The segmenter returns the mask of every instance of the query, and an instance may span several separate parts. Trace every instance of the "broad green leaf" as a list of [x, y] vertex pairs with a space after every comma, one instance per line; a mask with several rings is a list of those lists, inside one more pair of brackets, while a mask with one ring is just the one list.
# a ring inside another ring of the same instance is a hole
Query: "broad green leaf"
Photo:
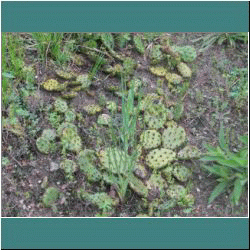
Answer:
[[240, 198], [242, 193], [243, 187], [241, 179], [236, 179], [234, 183], [234, 188], [232, 193], [231, 194], [231, 202], [234, 204], [238, 205], [239, 201]]
[[208, 202], [209, 204], [214, 201], [214, 199], [224, 192], [225, 192], [225, 190], [228, 184], [228, 182], [222, 182], [218, 184], [214, 189], [209, 198]]
[[224, 166], [216, 165], [210, 166], [204, 165], [203, 167], [209, 171], [209, 172], [224, 178], [224, 179], [228, 179], [231, 171], [225, 167]]

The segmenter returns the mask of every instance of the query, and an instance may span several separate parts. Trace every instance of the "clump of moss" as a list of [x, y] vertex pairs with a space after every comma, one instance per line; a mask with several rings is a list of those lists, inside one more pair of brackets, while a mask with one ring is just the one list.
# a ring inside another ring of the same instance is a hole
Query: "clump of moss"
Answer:
[[44, 207], [52, 207], [58, 199], [59, 198], [59, 194], [60, 194], [57, 188], [52, 187], [48, 187], [43, 197], [43, 201], [42, 199], [44, 205], [46, 206]]

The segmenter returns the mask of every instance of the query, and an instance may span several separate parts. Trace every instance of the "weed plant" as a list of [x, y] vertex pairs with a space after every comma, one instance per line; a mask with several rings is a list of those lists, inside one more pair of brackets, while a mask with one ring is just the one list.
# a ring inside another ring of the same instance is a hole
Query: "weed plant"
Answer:
[[217, 182], [219, 183], [214, 189], [209, 198], [208, 202], [210, 203], [214, 201], [219, 195], [227, 191], [232, 190], [230, 196], [230, 200], [233, 205], [238, 205], [241, 196], [245, 188], [248, 181], [248, 136], [242, 136], [238, 139], [243, 143], [243, 147], [236, 153], [231, 152], [229, 148], [228, 141], [225, 140], [223, 124], [222, 122], [220, 129], [219, 136], [219, 146], [215, 147], [206, 144], [207, 152], [203, 158], [201, 158], [201, 161], [209, 163], [211, 165], [205, 164], [202, 166], [211, 173], [217, 176]]

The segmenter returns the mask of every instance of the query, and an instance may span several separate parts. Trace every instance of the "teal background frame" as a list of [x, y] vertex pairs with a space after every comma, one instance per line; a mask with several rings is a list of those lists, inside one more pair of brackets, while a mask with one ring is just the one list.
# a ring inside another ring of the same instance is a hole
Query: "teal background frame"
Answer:
[[[2, 230], [2, 249], [30, 249], [49, 248], [60, 249], [71, 248], [75, 249], [86, 248], [155, 248], [162, 249], [171, 248], [198, 249], [221, 248], [242, 249], [249, 248], [248, 238], [249, 234], [249, 218], [1, 218]], [[237, 32], [249, 32], [248, 21], [249, 17], [247, 1], [241, 2], [14, 2], [2, 1], [1, 5], [2, 9], [2, 32], [111, 32]]]

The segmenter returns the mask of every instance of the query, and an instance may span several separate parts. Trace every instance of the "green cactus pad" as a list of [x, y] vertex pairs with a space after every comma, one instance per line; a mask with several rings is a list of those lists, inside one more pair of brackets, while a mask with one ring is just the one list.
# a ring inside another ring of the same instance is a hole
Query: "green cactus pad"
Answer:
[[173, 73], [166, 73], [165, 76], [166, 79], [170, 85], [171, 86], [172, 86], [171, 84], [177, 85], [181, 83], [182, 83], [183, 80], [181, 76], [177, 74]]
[[148, 175], [148, 173], [146, 169], [143, 165], [139, 164], [137, 164], [134, 171], [134, 174], [138, 177], [142, 179], [145, 179]]
[[60, 194], [57, 188], [52, 187], [48, 187], [44, 195], [42, 200], [44, 205], [46, 206], [44, 207], [49, 207], [53, 206], [58, 199], [59, 198], [59, 194]]
[[60, 125], [57, 130], [58, 135], [61, 136], [63, 135], [64, 129], [68, 128], [72, 128], [70, 129], [74, 130], [74, 134], [77, 135], [77, 128], [74, 124], [67, 122], [65, 122], [61, 124]]
[[70, 180], [73, 180], [74, 179], [73, 174], [76, 171], [77, 167], [74, 161], [67, 159], [63, 161], [62, 161], [60, 165], [60, 168], [64, 170], [66, 178]]
[[132, 164], [133, 164], [130, 156], [125, 152], [117, 148], [108, 148], [104, 151], [101, 151], [100, 156], [100, 160], [103, 168], [109, 172], [111, 173], [118, 174], [122, 174], [126, 176], [131, 172], [129, 171], [133, 171], [133, 169], [130, 170], [131, 167], [132, 169]]
[[56, 137], [56, 131], [53, 129], [45, 129], [44, 131], [43, 129], [42, 137], [50, 141], [53, 141]]
[[85, 60], [84, 59], [81, 55], [75, 54], [72, 58], [73, 63], [77, 65], [78, 66], [83, 66], [85, 64]]
[[92, 83], [90, 79], [89, 78], [88, 74], [83, 74], [78, 76], [77, 75], [76, 82], [80, 84], [81, 84], [82, 88], [82, 89], [86, 89], [86, 88], [90, 87], [91, 83]]
[[38, 151], [44, 154], [48, 154], [50, 151], [50, 142], [47, 138], [41, 137], [36, 140], [36, 144]]
[[173, 184], [175, 180], [174, 181], [173, 172], [174, 167], [172, 166], [168, 166], [161, 171], [161, 172], [163, 176], [166, 180], [168, 184]]
[[178, 180], [182, 182], [186, 182], [191, 176], [191, 172], [187, 167], [183, 166], [182, 166], [176, 165], [178, 166], [175, 166], [173, 170], [173, 174]]
[[72, 72], [68, 72], [61, 70], [56, 70], [55, 72], [57, 76], [61, 77], [62, 78], [67, 80], [71, 80], [75, 78], [77, 76]]
[[111, 117], [109, 115], [105, 114], [100, 114], [102, 115], [99, 115], [97, 120], [97, 124], [102, 125], [107, 125], [108, 126], [109, 125], [111, 121]]
[[168, 149], [162, 148], [160, 149], [156, 149], [152, 150], [148, 155], [147, 154], [146, 161], [149, 167], [155, 169], [159, 169], [164, 167], [176, 159], [176, 153], [173, 151]]
[[151, 64], [155, 65], [156, 64], [160, 63], [161, 61], [162, 59], [163, 61], [163, 55], [161, 49], [161, 45], [154, 45], [150, 52], [150, 53], [149, 57], [150, 55]]
[[102, 176], [101, 174], [95, 166], [95, 162], [97, 159], [96, 154], [95, 156], [95, 151], [87, 149], [85, 150], [80, 152], [78, 155], [77, 161], [80, 167], [80, 169], [86, 176], [89, 182], [95, 182], [101, 180]]
[[128, 181], [129, 183], [130, 188], [140, 196], [147, 198], [148, 196], [148, 191], [147, 187], [143, 184], [143, 182], [133, 175], [131, 175]]
[[150, 178], [147, 182], [147, 188], [150, 190], [148, 191], [156, 197], [154, 198], [163, 198], [165, 195], [166, 188], [168, 187], [167, 182], [162, 178], [160, 174], [153, 173], [150, 177]]
[[60, 98], [56, 99], [56, 100], [54, 104], [55, 110], [55, 111], [60, 113], [64, 113], [68, 110], [68, 106], [66, 101], [65, 101]]
[[147, 130], [143, 132], [142, 133], [140, 137], [140, 141], [143, 147], [143, 148], [148, 149], [152, 149], [157, 147], [160, 146], [161, 142], [161, 134], [155, 130]]
[[191, 69], [184, 63], [182, 62], [178, 64], [177, 67], [177, 68], [181, 75], [185, 78], [190, 78], [192, 74], [192, 73]]
[[72, 91], [63, 92], [61, 97], [65, 99], [72, 99], [76, 97], [78, 95], [76, 91], [70, 90]]
[[184, 62], [190, 63], [194, 61], [195, 60], [197, 56], [196, 51], [193, 46], [188, 46], [180, 47], [176, 46], [172, 49], [176, 52], [180, 54], [181, 58]]
[[183, 149], [179, 151], [177, 157], [182, 160], [187, 160], [197, 158], [201, 157], [200, 156], [200, 152], [198, 148], [194, 146], [188, 145], [187, 146], [183, 148]]
[[88, 105], [84, 107], [84, 110], [90, 115], [95, 115], [96, 113], [101, 112], [103, 108], [101, 106], [94, 104], [90, 104], [92, 105]]
[[162, 138], [164, 148], [172, 149], [172, 150], [177, 148], [179, 147], [185, 142], [186, 138], [186, 134], [184, 128], [179, 126], [180, 127], [168, 127], [168, 128], [164, 130]]
[[65, 121], [71, 123], [69, 122], [74, 122], [76, 118], [76, 114], [71, 110], [69, 110], [65, 112]]
[[157, 76], [163, 77], [164, 76], [168, 73], [167, 69], [163, 67], [150, 67], [150, 69], [149, 69], [151, 73]]
[[181, 185], [175, 184], [168, 186], [167, 192], [166, 192], [170, 199], [180, 200], [187, 195], [187, 190]]

